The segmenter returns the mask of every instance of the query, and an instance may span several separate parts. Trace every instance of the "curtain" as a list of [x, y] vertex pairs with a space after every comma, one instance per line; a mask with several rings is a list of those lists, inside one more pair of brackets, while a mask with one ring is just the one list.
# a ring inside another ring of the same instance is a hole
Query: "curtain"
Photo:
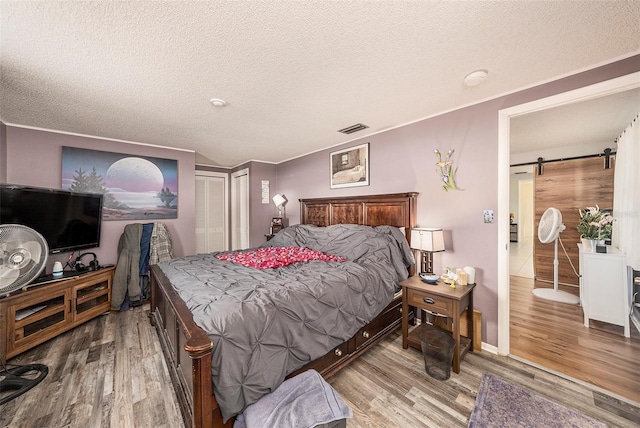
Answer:
[[618, 140], [616, 153], [614, 183], [614, 210], [613, 215], [615, 219], [612, 236], [613, 244], [626, 254], [627, 264], [635, 270], [640, 270], [640, 124], [637, 116], [625, 130]]

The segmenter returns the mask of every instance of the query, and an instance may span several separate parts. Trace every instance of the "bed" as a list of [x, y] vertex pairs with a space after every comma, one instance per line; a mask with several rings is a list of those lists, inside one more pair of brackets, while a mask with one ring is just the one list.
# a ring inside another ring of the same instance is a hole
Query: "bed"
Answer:
[[[175, 274], [171, 268], [163, 265], [166, 272], [158, 266], [151, 266], [151, 299], [150, 318], [158, 333], [163, 352], [176, 393], [181, 411], [186, 425], [196, 427], [232, 427], [234, 419], [223, 420], [223, 414], [213, 392], [212, 376], [221, 374], [212, 361], [215, 344], [194, 319], [200, 316], [198, 311], [191, 311], [167, 277]], [[391, 226], [408, 230], [415, 225], [415, 216], [417, 193], [307, 199], [300, 199], [301, 225], [327, 226], [342, 224], [355, 224], [371, 226]], [[328, 352], [289, 374], [291, 376], [312, 368], [318, 371], [327, 379], [401, 325], [401, 295], [396, 293], [389, 304], [383, 307], [380, 313], [356, 331], [354, 335], [337, 344]], [[265, 246], [277, 245], [281, 235], [288, 233], [286, 229]], [[301, 230], [313, 230], [309, 227], [300, 227]], [[176, 262], [183, 265], [185, 261]]]

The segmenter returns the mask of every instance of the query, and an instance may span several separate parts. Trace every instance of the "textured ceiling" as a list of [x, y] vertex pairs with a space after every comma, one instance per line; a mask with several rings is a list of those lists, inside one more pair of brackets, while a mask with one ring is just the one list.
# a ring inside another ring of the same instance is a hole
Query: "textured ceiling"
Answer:
[[[96, 2], [12, 1], [0, 1], [1, 92], [0, 119], [6, 123], [195, 150], [197, 162], [230, 167], [251, 159], [278, 162], [561, 76], [640, 51], [640, 1], [512, 1], [508, 2], [406, 1], [157, 2], [153, 1]], [[489, 77], [483, 85], [469, 88], [461, 83], [466, 74], [477, 69], [489, 69]], [[336, 130], [361, 122], [371, 128], [346, 137]], [[216, 96], [229, 102], [226, 108], [214, 108], [208, 101]]]
[[510, 142], [511, 153], [525, 153], [534, 150], [550, 149], [565, 146], [571, 146], [591, 143], [612, 142], [610, 147], [614, 147], [613, 142], [640, 112], [640, 88], [602, 97], [539, 111], [516, 117], [511, 119], [510, 126], [511, 137]]

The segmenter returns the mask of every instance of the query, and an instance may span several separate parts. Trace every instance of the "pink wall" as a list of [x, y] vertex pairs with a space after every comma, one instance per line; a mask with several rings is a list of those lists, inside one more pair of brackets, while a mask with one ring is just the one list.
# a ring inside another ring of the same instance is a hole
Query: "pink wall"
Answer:
[[[250, 246], [254, 247], [258, 246], [266, 241], [265, 234], [269, 233], [270, 222], [273, 217], [277, 216], [277, 210], [271, 199], [276, 193], [276, 165], [258, 162], [250, 162], [249, 168], [250, 190]], [[261, 202], [261, 188], [262, 180], [268, 180], [270, 184], [269, 201], [266, 205]]]
[[[233, 168], [232, 172], [236, 172], [245, 169], [249, 169], [249, 221], [250, 225], [249, 238], [249, 247], [256, 247], [265, 242], [266, 242], [265, 234], [269, 232], [270, 223], [271, 219], [277, 215], [277, 210], [271, 199], [276, 193], [277, 166], [275, 164], [251, 161]], [[269, 204], [263, 204], [261, 200], [261, 189], [262, 180], [268, 180], [270, 189]], [[232, 229], [234, 225], [230, 225]]]
[[[287, 211], [291, 224], [299, 223], [300, 216], [299, 207], [295, 207], [299, 198], [389, 193], [414, 191], [419, 192], [417, 222], [421, 227], [441, 227], [445, 230], [446, 252], [434, 255], [435, 268], [438, 273], [445, 266], [459, 267], [472, 266], [476, 268], [477, 287], [474, 293], [476, 308], [483, 313], [483, 341], [497, 346], [497, 320], [498, 306], [497, 295], [498, 269], [497, 190], [498, 110], [635, 72], [640, 70], [640, 55], [631, 58], [480, 104], [458, 110], [355, 141], [344, 145], [279, 164], [277, 168], [277, 192], [286, 194], [290, 202]], [[370, 142], [370, 172], [370, 186], [331, 190], [329, 184], [329, 153], [334, 150], [357, 145]], [[457, 168], [456, 181], [462, 191], [443, 191], [436, 171], [434, 149], [439, 149], [442, 154], [454, 148], [453, 161]], [[493, 210], [496, 216], [496, 223], [486, 225], [483, 221], [483, 212], [487, 209]]]
[[[112, 141], [7, 126], [6, 133], [6, 154], [7, 164], [6, 183], [53, 188], [61, 188], [61, 178], [62, 146], [74, 147], [178, 160], [179, 209], [177, 219], [162, 220], [167, 225], [172, 236], [173, 248], [176, 257], [195, 253], [194, 199], [195, 195], [194, 177], [195, 153]], [[93, 250], [102, 264], [115, 264], [117, 260], [117, 247], [120, 236], [126, 223], [145, 222], [141, 221], [103, 221], [102, 226], [100, 247]], [[50, 256], [47, 265], [47, 272], [51, 271], [53, 263], [58, 260], [66, 262], [68, 254]]]

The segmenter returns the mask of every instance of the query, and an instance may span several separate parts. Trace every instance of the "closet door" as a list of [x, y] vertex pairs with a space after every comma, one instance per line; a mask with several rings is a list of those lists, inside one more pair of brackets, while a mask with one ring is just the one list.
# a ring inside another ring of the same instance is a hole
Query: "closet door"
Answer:
[[196, 222], [196, 228], [195, 232], [196, 240], [196, 253], [206, 253], [216, 251], [224, 251], [228, 249], [228, 174], [200, 171], [196, 171], [195, 184]]
[[248, 248], [249, 244], [249, 169], [244, 169], [231, 174], [232, 190], [231, 196], [232, 236], [232, 250]]

